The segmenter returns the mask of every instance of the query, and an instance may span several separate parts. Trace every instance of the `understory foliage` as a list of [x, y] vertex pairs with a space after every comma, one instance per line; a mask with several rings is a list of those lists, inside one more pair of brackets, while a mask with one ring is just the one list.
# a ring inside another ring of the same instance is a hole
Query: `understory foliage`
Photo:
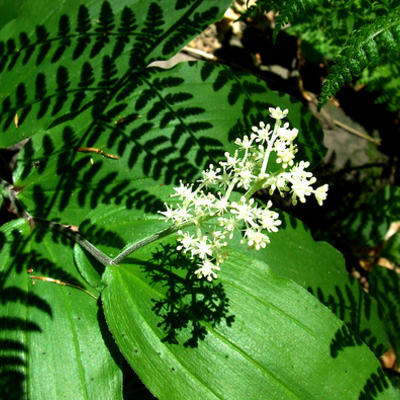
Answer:
[[390, 110], [399, 111], [398, 106], [399, 87], [396, 71], [399, 67], [400, 41], [400, 9], [398, 2], [389, 0], [369, 1], [358, 0], [344, 1], [322, 0], [324, 1], [305, 0], [277, 1], [260, 0], [244, 13], [244, 17], [259, 15], [267, 11], [273, 10], [278, 13], [275, 21], [274, 38], [283, 27], [290, 33], [299, 36], [313, 48], [313, 55], [309, 50], [305, 50], [305, 57], [309, 56], [315, 61], [334, 61], [323, 87], [319, 99], [319, 107], [323, 106], [341, 87], [363, 74], [361, 83], [370, 84], [370, 90], [378, 90], [381, 94], [377, 101], [387, 103]]
[[[231, 2], [227, 0], [125, 0], [85, 2], [79, 0], [20, 2], [6, 0], [0, 3], [0, 164], [6, 172], [1, 177], [2, 206], [0, 236], [0, 397], [6, 399], [105, 399], [156, 398], [169, 400], [206, 399], [398, 399], [398, 393], [378, 361], [390, 347], [399, 348], [396, 300], [386, 293], [391, 277], [377, 274], [369, 293], [347, 273], [343, 256], [328, 243], [316, 241], [304, 223], [274, 206], [276, 197], [287, 195], [293, 205], [313, 195], [317, 208], [335, 192], [322, 179], [317, 183], [312, 171], [326, 154], [321, 127], [305, 105], [286, 94], [271, 90], [263, 80], [226, 65], [201, 61], [183, 62], [169, 69], [158, 66], [176, 54], [208, 25], [220, 19]], [[354, 215], [348, 222], [348, 231], [363, 229], [368, 237], [377, 232], [371, 226], [371, 212]], [[377, 237], [398, 214], [397, 207], [383, 208]], [[394, 200], [400, 193], [386, 189], [375, 202]], [[397, 248], [395, 240], [387, 252]]]

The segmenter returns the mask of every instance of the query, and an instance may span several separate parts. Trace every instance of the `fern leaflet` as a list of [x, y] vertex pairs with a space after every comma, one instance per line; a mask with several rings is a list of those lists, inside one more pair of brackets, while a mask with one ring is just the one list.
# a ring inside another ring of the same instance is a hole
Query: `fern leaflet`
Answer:
[[400, 6], [393, 10], [391, 14], [379, 17], [373, 24], [364, 25], [353, 33], [331, 70], [322, 88], [319, 103], [319, 109], [346, 83], [350, 82], [354, 77], [359, 76], [366, 67], [374, 68], [381, 62], [388, 61], [394, 57], [398, 57], [400, 49]]

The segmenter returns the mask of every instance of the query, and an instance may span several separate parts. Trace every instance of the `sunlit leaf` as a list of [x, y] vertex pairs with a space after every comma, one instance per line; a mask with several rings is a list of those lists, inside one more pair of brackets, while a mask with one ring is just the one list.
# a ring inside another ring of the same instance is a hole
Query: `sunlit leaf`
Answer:
[[98, 293], [86, 285], [74, 267], [70, 243], [64, 243], [62, 237], [54, 238], [51, 234], [36, 230], [32, 236], [28, 223], [22, 220], [17, 220], [4, 225], [0, 232], [0, 244], [1, 248], [0, 269], [0, 397], [6, 399], [61, 399], [65, 398], [78, 399], [122, 399], [122, 374], [118, 364], [119, 354], [105, 324], [103, 315], [96, 299]]

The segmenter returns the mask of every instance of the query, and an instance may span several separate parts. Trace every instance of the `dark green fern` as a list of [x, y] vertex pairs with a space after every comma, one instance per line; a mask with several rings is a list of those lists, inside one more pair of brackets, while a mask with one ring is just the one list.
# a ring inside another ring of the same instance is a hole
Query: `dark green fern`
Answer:
[[[307, 41], [321, 53], [323, 57], [320, 62], [328, 63], [333, 61], [333, 66], [323, 86], [319, 101], [319, 109], [343, 86], [351, 81], [365, 71], [364, 75], [373, 77], [363, 81], [372, 83], [371, 88], [382, 81], [390, 90], [391, 98], [400, 98], [400, 89], [398, 81], [392, 82], [398, 77], [385, 75], [382, 79], [375, 72], [377, 66], [385, 63], [389, 65], [398, 63], [400, 51], [400, 6], [397, 0], [377, 0], [373, 1], [365, 0], [259, 0], [256, 4], [251, 7], [244, 13], [244, 17], [251, 17], [271, 10], [277, 13], [273, 35], [274, 40], [284, 25], [289, 25], [288, 33], [300, 36]], [[379, 98], [382, 103], [389, 97], [383, 93]]]
[[376, 92], [378, 95], [375, 102], [379, 104], [385, 104], [389, 111], [398, 112], [400, 103], [400, 59], [387, 64], [385, 64], [376, 68], [372, 71], [368, 70], [363, 71], [363, 75], [359, 82], [366, 86], [367, 90]]
[[398, 57], [400, 53], [400, 6], [393, 10], [391, 14], [377, 18], [375, 22], [371, 24], [365, 25], [353, 33], [331, 70], [323, 86], [319, 100], [319, 108], [321, 108], [343, 85], [352, 81], [354, 77], [359, 76], [366, 67], [373, 68], [382, 63]]
[[244, 17], [251, 17], [262, 14], [266, 11], [274, 11], [280, 13], [276, 16], [275, 27], [273, 34], [273, 40], [276, 40], [277, 35], [283, 26], [294, 21], [298, 17], [302, 15], [312, 7], [318, 4], [318, 0], [293, 0], [289, 1], [283, 0], [259, 0], [256, 4], [250, 7], [244, 15]]

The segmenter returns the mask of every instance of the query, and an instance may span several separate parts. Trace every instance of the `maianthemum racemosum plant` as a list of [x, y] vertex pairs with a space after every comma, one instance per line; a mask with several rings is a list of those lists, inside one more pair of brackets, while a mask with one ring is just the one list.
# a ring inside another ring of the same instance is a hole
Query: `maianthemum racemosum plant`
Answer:
[[[239, 147], [234, 154], [225, 153], [226, 159], [215, 166], [211, 163], [208, 169], [202, 172], [202, 177], [197, 181], [197, 185], [181, 183], [179, 187], [174, 188], [175, 193], [170, 196], [180, 199], [175, 206], [165, 204], [167, 210], [159, 212], [166, 221], [171, 221], [178, 234], [178, 243], [177, 250], [190, 254], [191, 258], [197, 257], [199, 261], [195, 274], [200, 278], [206, 278], [209, 282], [216, 278], [221, 265], [227, 256], [223, 249], [233, 237], [235, 230], [239, 230], [243, 234], [242, 243], [247, 243], [249, 247], [258, 250], [265, 247], [270, 241], [269, 234], [276, 232], [281, 224], [278, 213], [272, 210], [272, 200], [268, 201], [265, 207], [257, 203], [251, 195], [264, 188], [272, 196], [276, 190], [282, 197], [289, 193], [293, 206], [299, 201], [304, 203], [307, 196], [314, 195], [320, 206], [327, 197], [328, 184], [313, 188], [316, 178], [307, 169], [310, 164], [306, 161], [295, 162], [297, 147], [294, 142], [299, 131], [295, 128], [290, 129], [289, 123], [281, 123], [289, 112], [278, 107], [269, 109], [270, 117], [276, 120], [274, 126], [260, 122], [258, 126], [253, 126], [250, 136], [245, 135], [243, 139], [237, 138], [234, 143]], [[272, 157], [280, 168], [273, 172], [266, 172]], [[235, 189], [245, 191], [238, 200], [232, 200], [232, 194]], [[196, 233], [184, 232], [183, 229], [193, 224]], [[217, 224], [210, 227], [208, 223], [210, 219], [217, 219]]]
[[[171, 226], [148, 236], [128, 246], [114, 258], [107, 256], [86, 240], [78, 236], [74, 238], [83, 248], [104, 265], [116, 265], [123, 261], [130, 254], [147, 245], [172, 234], [178, 233], [178, 251], [189, 253], [192, 260], [196, 257], [200, 260], [194, 274], [199, 278], [205, 278], [210, 282], [215, 279], [222, 263], [227, 257], [223, 249], [234, 236], [235, 231], [242, 232], [241, 244], [247, 243], [249, 247], [259, 250], [271, 242], [268, 234], [277, 232], [280, 225], [279, 214], [271, 209], [273, 205], [270, 199], [264, 207], [260, 206], [252, 196], [259, 190], [267, 190], [271, 197], [276, 191], [283, 197], [290, 194], [292, 204], [305, 203], [308, 196], [313, 195], [320, 206], [327, 197], [328, 183], [314, 189], [316, 178], [307, 169], [311, 163], [303, 160], [295, 162], [297, 146], [294, 142], [298, 134], [297, 128], [290, 129], [288, 121], [282, 125], [282, 120], [288, 115], [288, 109], [269, 108], [270, 117], [276, 121], [273, 127], [261, 121], [258, 126], [252, 126], [252, 134], [234, 140], [238, 148], [233, 155], [225, 152], [226, 159], [215, 166], [211, 163], [208, 169], [201, 172], [202, 177], [194, 184], [180, 182], [180, 186], [173, 189], [174, 193], [169, 196], [177, 199], [174, 205], [165, 203], [165, 211], [157, 211], [166, 222], [172, 222]], [[235, 189], [243, 192], [239, 199], [233, 199]], [[195, 234], [184, 232], [184, 229], [195, 226]], [[271, 172], [268, 168], [273, 160], [278, 167]]]
[[[132, 378], [121, 354], [156, 398], [168, 400], [207, 399], [299, 398], [304, 400], [326, 398], [367, 398], [363, 393], [383, 392], [381, 398], [397, 399], [376, 358], [390, 345], [380, 315], [354, 280], [350, 282], [341, 255], [328, 244], [316, 242], [301, 221], [256, 200], [258, 190], [287, 196], [294, 203], [313, 197], [323, 203], [328, 186], [317, 187], [305, 161], [318, 162], [324, 153], [320, 128], [304, 106], [288, 96], [271, 90], [260, 80], [221, 65], [203, 62], [183, 63], [171, 70], [146, 67], [153, 61], [170, 58], [205, 27], [221, 17], [229, 2], [206, 0], [125, 0], [83, 3], [68, 0], [50, 5], [42, 0], [35, 7], [21, 6], [1, 31], [1, 140], [3, 148], [28, 138], [3, 189], [20, 218], [7, 222], [0, 231], [0, 399], [118, 399], [144, 396], [130, 393]], [[307, 157], [296, 161], [296, 130], [285, 123], [286, 110], [271, 109], [274, 125], [260, 124], [251, 131], [255, 116], [272, 105], [289, 107], [294, 126], [303, 128], [300, 140]], [[162, 203], [172, 192], [174, 196], [166, 209]], [[238, 136], [236, 153], [231, 143]], [[231, 152], [224, 159], [222, 150]]]
[[[306, 33], [311, 40], [311, 45], [315, 37], [325, 37], [325, 41], [329, 41], [332, 48], [337, 48], [336, 54], [322, 54], [329, 61], [334, 61], [322, 88], [319, 100], [319, 108], [326, 104], [330, 98], [342, 87], [366, 71], [370, 74], [376, 70], [371, 80], [379, 81], [381, 74], [393, 95], [393, 87], [399, 88], [396, 76], [392, 77], [393, 84], [387, 84], [387, 78], [384, 71], [379, 70], [379, 65], [392, 65], [396, 66], [400, 50], [400, 8], [397, 2], [389, 0], [374, 1], [374, 2], [358, 0], [346, 1], [332, 1], [328, 0], [323, 4], [316, 0], [292, 0], [288, 1], [274, 0], [258, 0], [255, 5], [250, 7], [244, 16], [250, 16], [273, 10], [276, 14], [274, 40], [279, 32], [284, 26], [301, 27], [295, 31], [301, 36]], [[364, 77], [364, 82], [369, 82], [368, 78]], [[390, 99], [386, 96], [385, 100], [390, 103]]]

